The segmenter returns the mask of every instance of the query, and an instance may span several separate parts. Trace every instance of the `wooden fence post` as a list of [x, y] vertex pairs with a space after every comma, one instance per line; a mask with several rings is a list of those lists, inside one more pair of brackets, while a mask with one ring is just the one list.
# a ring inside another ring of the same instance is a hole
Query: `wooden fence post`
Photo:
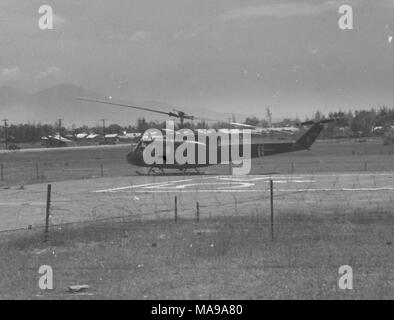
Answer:
[[175, 203], [174, 211], [175, 217], [175, 221], [176, 223], [178, 219], [177, 200], [177, 196], [175, 196], [175, 201], [174, 199]]
[[1, 167], [0, 171], [1, 171], [0, 175], [1, 177], [1, 181], [4, 181], [4, 166], [2, 162], [1, 164], [0, 168]]
[[102, 178], [104, 176], [104, 172], [103, 165], [101, 162], [100, 166], [101, 176]]
[[271, 213], [270, 217], [271, 233], [271, 240], [274, 241], [274, 211], [273, 194], [273, 181], [274, 180], [270, 179], [270, 209]]
[[199, 202], [196, 202], [196, 219], [198, 223], [200, 219], [200, 217]]
[[49, 226], [50, 208], [51, 200], [51, 184], [48, 184], [47, 187], [47, 194], [46, 211], [45, 228], [44, 237], [44, 241], [46, 241], [48, 240]]

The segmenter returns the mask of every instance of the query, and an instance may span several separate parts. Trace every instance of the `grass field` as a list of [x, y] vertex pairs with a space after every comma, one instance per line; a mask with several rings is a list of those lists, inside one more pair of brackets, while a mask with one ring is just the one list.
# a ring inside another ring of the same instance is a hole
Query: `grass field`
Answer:
[[[157, 182], [165, 180], [182, 180], [186, 177], [149, 177], [149, 187], [137, 189], [127, 189], [130, 184], [145, 186], [147, 177], [134, 177], [136, 168], [128, 165], [124, 159], [130, 147], [57, 150], [0, 154], [4, 169], [4, 179], [0, 193], [1, 224], [21, 225], [23, 230], [0, 232], [0, 299], [28, 298], [33, 299], [233, 299], [394, 299], [394, 215], [393, 196], [394, 148], [381, 146], [380, 141], [362, 142], [318, 142], [308, 151], [263, 158], [254, 160], [252, 173], [281, 173], [286, 175], [275, 175], [275, 239], [271, 242], [267, 191], [267, 176], [250, 176], [262, 180], [251, 187], [259, 192], [214, 193], [227, 178], [209, 177], [212, 185], [205, 185], [206, 177], [189, 177], [196, 186], [188, 193], [172, 193], [178, 184], [162, 189]], [[42, 225], [45, 211], [45, 184], [53, 180], [53, 214], [48, 243], [44, 242]], [[38, 270], [41, 265], [49, 265], [53, 268], [54, 290], [43, 291], [38, 288]], [[340, 290], [338, 286], [338, 268], [343, 265], [351, 265], [354, 275], [353, 290]], [[87, 284], [91, 288], [80, 294], [68, 294], [67, 287], [76, 284]], [[174, 194], [179, 196], [179, 221], [175, 223], [173, 217]], [[228, 174], [227, 166], [214, 166], [205, 171], [214, 174]], [[195, 201], [201, 201], [201, 222], [195, 219]], [[120, 187], [127, 188], [118, 192], [95, 193], [96, 190]], [[105, 178], [99, 178], [103, 164]], [[34, 226], [27, 231], [28, 223]]]
[[[136, 170], [144, 171], [144, 169], [129, 165], [126, 161], [126, 156], [130, 149], [130, 145], [120, 145], [113, 147], [100, 147], [85, 149], [50, 149], [43, 152], [13, 152], [0, 155], [0, 162], [3, 166], [3, 181], [0, 181], [0, 186], [21, 185], [42, 182], [76, 179], [87, 179], [101, 176], [101, 165], [103, 169], [103, 175], [107, 177], [118, 176], [131, 176], [136, 174]], [[271, 173], [288, 173], [292, 172], [303, 173], [338, 172], [385, 171], [394, 171], [394, 146], [383, 146], [382, 141], [378, 139], [362, 143], [353, 141], [318, 141], [312, 146], [311, 150], [253, 159], [251, 174]], [[205, 172], [213, 174], [229, 174], [229, 167], [224, 164], [205, 168]], [[180, 172], [168, 170], [169, 173], [174, 172]]]
[[[394, 299], [394, 283], [393, 216], [383, 215], [377, 217], [369, 213], [361, 215], [357, 213], [339, 217], [316, 215], [312, 217], [298, 216], [282, 216], [275, 229], [275, 241], [270, 240], [269, 225], [267, 220], [254, 216], [244, 217], [202, 219], [199, 223], [191, 220], [138, 222], [125, 220], [110, 223], [98, 222], [80, 226], [68, 225], [52, 231], [50, 242], [42, 243], [42, 233], [37, 231], [21, 234], [3, 235], [0, 253], [0, 298], [59, 299], [246, 299]], [[45, 264], [53, 268], [54, 290], [43, 291], [38, 288], [38, 267]], [[353, 269], [353, 290], [341, 290], [338, 286], [339, 275], [338, 270], [341, 265], [350, 265]], [[86, 284], [91, 287], [82, 294], [68, 294], [67, 287], [76, 284]]]

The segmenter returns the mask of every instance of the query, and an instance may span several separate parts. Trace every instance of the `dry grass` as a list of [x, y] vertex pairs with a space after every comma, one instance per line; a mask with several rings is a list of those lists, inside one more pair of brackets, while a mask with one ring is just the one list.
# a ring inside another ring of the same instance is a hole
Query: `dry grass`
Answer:
[[[228, 202], [222, 201], [217, 205], [201, 200], [202, 210], [211, 210], [222, 216], [214, 218], [204, 214], [200, 223], [184, 218], [176, 224], [171, 220], [137, 221], [128, 218], [96, 221], [96, 211], [90, 207], [93, 221], [52, 227], [49, 242], [43, 244], [41, 228], [0, 234], [0, 298], [59, 299], [107, 298], [112, 299], [299, 299], [394, 299], [394, 252], [393, 248], [394, 220], [391, 194], [382, 193], [376, 194], [296, 193], [287, 194], [276, 202], [275, 241], [270, 241], [269, 222], [258, 213], [267, 211], [263, 202], [250, 199], [241, 203], [235, 198]], [[129, 176], [134, 169], [123, 160], [129, 147], [113, 149], [78, 150], [2, 155], [1, 161], [6, 165], [4, 186], [91, 177], [100, 175], [100, 163], [104, 163], [105, 176]], [[256, 159], [252, 172], [289, 172], [293, 161], [297, 172], [332, 172], [363, 171], [365, 161], [369, 162], [367, 170], [376, 171], [394, 170], [393, 150], [384, 148], [375, 142], [363, 143], [317, 143], [311, 151]], [[54, 273], [54, 290], [43, 292], [38, 287], [38, 267], [44, 264], [52, 265]], [[338, 290], [338, 267], [347, 264], [352, 266], [354, 273], [354, 291]], [[67, 294], [67, 287], [74, 284], [88, 284], [90, 288], [85, 295]], [[143, 201], [160, 211], [160, 198]], [[132, 199], [125, 198], [117, 204], [130, 211]], [[228, 169], [217, 166], [208, 170], [226, 173]], [[60, 216], [58, 205], [54, 197], [54, 217]], [[73, 207], [64, 214], [82, 214]], [[104, 211], [110, 210], [93, 199]], [[110, 202], [112, 210], [121, 211]], [[184, 200], [194, 207], [194, 201]], [[38, 177], [35, 163], [39, 163]]]
[[[130, 149], [130, 145], [125, 145], [114, 148], [76, 149], [62, 150], [51, 149], [45, 152], [17, 152], [6, 154], [0, 154], [0, 161], [4, 166], [4, 181], [0, 181], [0, 186], [18, 185], [44, 182], [97, 177], [101, 175], [100, 165], [103, 164], [105, 177], [136, 175], [135, 171], [144, 169], [129, 165], [126, 161], [126, 156]], [[299, 173], [340, 172], [357, 172], [364, 171], [366, 162], [368, 171], [394, 171], [394, 146], [383, 146], [382, 141], [378, 139], [363, 143], [348, 141], [334, 141], [316, 142], [310, 151], [303, 151], [253, 159], [251, 173], [256, 174], [277, 172], [284, 173], [294, 172]], [[228, 166], [220, 166], [207, 167], [204, 171], [214, 174], [228, 174], [229, 170]], [[173, 173], [180, 173], [176, 169]], [[172, 170], [167, 170], [170, 174]]]
[[[50, 242], [42, 243], [42, 230], [19, 233], [3, 234], [0, 252], [0, 298], [56, 299], [60, 298], [73, 299], [93, 298], [118, 299], [338, 299], [394, 299], [394, 282], [393, 217], [388, 214], [376, 216], [373, 212], [365, 212], [361, 215], [355, 214], [325, 216], [316, 214], [308, 217], [289, 213], [277, 219], [275, 242], [270, 241], [269, 222], [260, 217], [227, 217], [204, 219], [198, 223], [190, 220], [181, 220], [176, 224], [169, 220], [138, 222], [129, 220], [86, 223], [80, 226], [70, 225], [52, 228]], [[54, 290], [44, 292], [38, 289], [38, 267], [44, 264], [52, 265], [54, 272]], [[347, 264], [352, 266], [354, 273], [354, 290], [344, 291], [338, 289], [338, 267]], [[67, 287], [74, 284], [88, 284], [91, 288], [86, 292], [92, 295], [75, 295], [67, 293]]]

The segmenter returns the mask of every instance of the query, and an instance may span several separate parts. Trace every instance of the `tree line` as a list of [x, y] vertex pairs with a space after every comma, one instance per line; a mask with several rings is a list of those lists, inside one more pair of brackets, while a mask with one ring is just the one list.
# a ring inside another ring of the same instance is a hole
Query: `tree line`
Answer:
[[[345, 111], [330, 112], [326, 115], [318, 111], [312, 116], [303, 120], [321, 120], [327, 118], [337, 118], [337, 122], [328, 126], [327, 130], [322, 132], [321, 138], [326, 139], [333, 138], [356, 137], [364, 137], [379, 136], [394, 130], [394, 108], [390, 108], [383, 106], [379, 108], [373, 108], [369, 110]], [[104, 127], [99, 125], [93, 126], [77, 126], [74, 124], [68, 127], [63, 125], [60, 129], [62, 136], [72, 136], [79, 133], [114, 134], [122, 134], [125, 132], [143, 132], [151, 128], [165, 128], [165, 121], [148, 121], [144, 118], [139, 118], [134, 125], [124, 126], [113, 124]], [[59, 133], [59, 128], [58, 123], [51, 124], [31, 123], [26, 124], [9, 124], [7, 128], [7, 136], [9, 141], [18, 142], [33, 142], [40, 141], [41, 137]], [[296, 126], [303, 121], [299, 119], [286, 118], [279, 121], [272, 121], [271, 115], [271, 111], [267, 112], [269, 119], [260, 119], [256, 117], [247, 117], [243, 123], [255, 126], [266, 128], [271, 126], [276, 127]], [[205, 128], [214, 128], [216, 129], [230, 127], [229, 122], [208, 122], [201, 121], [197, 122], [185, 122], [183, 127], [192, 129]], [[4, 141], [5, 135], [5, 127], [2, 127], [0, 131], [1, 140]]]

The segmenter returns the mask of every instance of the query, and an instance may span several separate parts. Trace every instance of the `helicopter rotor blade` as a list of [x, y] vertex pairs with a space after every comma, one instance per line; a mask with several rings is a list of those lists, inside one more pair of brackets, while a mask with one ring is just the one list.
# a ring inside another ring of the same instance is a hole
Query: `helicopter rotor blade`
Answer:
[[131, 108], [141, 110], [167, 115], [173, 117], [179, 117], [178, 114], [177, 114], [170, 112], [161, 111], [149, 108], [143, 107], [134, 106], [126, 104], [120, 103], [116, 103], [108, 101], [102, 100], [90, 99], [78, 97], [77, 96], [76, 100], [84, 101], [88, 102], [92, 102], [104, 104], [113, 105], [118, 106]]
[[261, 128], [253, 125], [251, 125], [240, 123], [234, 122], [230, 122], [231, 125], [237, 126], [250, 128], [254, 129]]
[[192, 115], [189, 114], [179, 109], [177, 109], [173, 108], [172, 110], [179, 113], [178, 114], [178, 115], [183, 117], [184, 119], [195, 120], [214, 122], [222, 122], [222, 120], [214, 119], [205, 118]]
[[191, 120], [209, 121], [216, 122], [220, 122], [220, 120], [214, 119], [209, 119], [200, 117], [196, 117], [188, 114], [183, 111], [175, 109], [172, 110], [174, 111], [167, 112], [154, 109], [151, 108], [135, 106], [127, 104], [121, 103], [112, 102], [110, 101], [93, 99], [81, 97], [77, 97], [76, 100], [89, 102], [93, 102], [103, 104], [118, 106], [131, 108], [139, 110], [147, 111], [166, 115], [170, 117], [181, 118]]
[[178, 109], [173, 108], [172, 111], [174, 111], [178, 113], [181, 113], [186, 115], [187, 114], [183, 111]]

